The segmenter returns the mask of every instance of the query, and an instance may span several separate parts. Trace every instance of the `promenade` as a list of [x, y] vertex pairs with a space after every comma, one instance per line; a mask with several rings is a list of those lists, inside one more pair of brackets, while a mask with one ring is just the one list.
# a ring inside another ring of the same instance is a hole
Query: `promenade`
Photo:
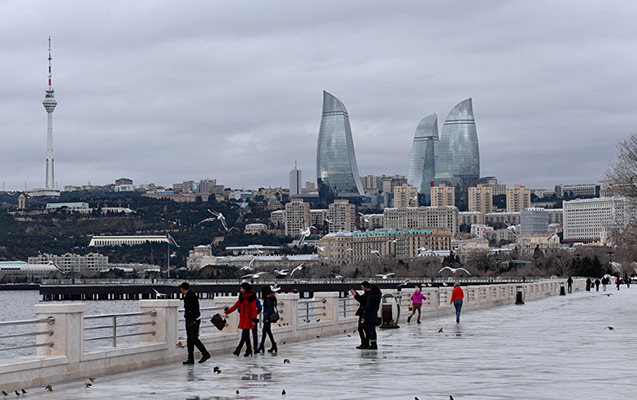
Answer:
[[[176, 363], [120, 374], [100, 377], [87, 389], [83, 380], [54, 384], [52, 394], [41, 387], [27, 388], [29, 398], [104, 399], [403, 399], [462, 399], [603, 399], [634, 398], [636, 390], [637, 349], [636, 332], [637, 287], [627, 289], [622, 285], [622, 291], [610, 286], [606, 292], [578, 292], [565, 296], [550, 296], [521, 305], [509, 305], [464, 313], [458, 325], [451, 315], [423, 320], [423, 324], [407, 323], [401, 317], [401, 329], [379, 330], [379, 350], [357, 350], [358, 336], [352, 332], [295, 343], [279, 343], [279, 355], [264, 354], [247, 358], [230, 354], [216, 355], [206, 363], [189, 366]], [[221, 369], [220, 375], [212, 372], [216, 365]]]

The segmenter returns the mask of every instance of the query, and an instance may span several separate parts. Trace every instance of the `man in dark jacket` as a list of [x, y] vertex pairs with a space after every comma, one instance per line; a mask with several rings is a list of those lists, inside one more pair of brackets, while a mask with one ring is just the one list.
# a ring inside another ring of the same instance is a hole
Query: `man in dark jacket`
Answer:
[[377, 338], [375, 328], [378, 321], [378, 313], [382, 299], [382, 293], [377, 285], [371, 285], [368, 291], [368, 298], [362, 315], [361, 322], [365, 326], [370, 343], [368, 349], [373, 350], [377, 350]]
[[185, 364], [194, 364], [194, 347], [196, 346], [203, 356], [199, 361], [199, 363], [203, 363], [210, 358], [210, 354], [198, 337], [200, 322], [200, 313], [198, 297], [189, 287], [188, 282], [184, 282], [179, 286], [184, 297], [184, 306], [185, 312], [184, 314], [186, 327], [187, 339], [188, 359], [182, 363]]
[[360, 295], [353, 289], [351, 289], [350, 292], [354, 297], [359, 304], [359, 306], [355, 314], [355, 315], [359, 317], [358, 322], [358, 328], [359, 335], [361, 339], [361, 344], [355, 348], [360, 349], [365, 349], [369, 348], [369, 339], [367, 334], [367, 330], [362, 322], [362, 317], [367, 301], [369, 293], [370, 285], [368, 281], [364, 281], [360, 284], [364, 294]]

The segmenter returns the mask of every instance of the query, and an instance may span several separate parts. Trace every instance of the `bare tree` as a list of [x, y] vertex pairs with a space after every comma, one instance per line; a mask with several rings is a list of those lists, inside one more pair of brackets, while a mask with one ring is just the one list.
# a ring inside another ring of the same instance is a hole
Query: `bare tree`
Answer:
[[610, 161], [610, 168], [606, 173], [607, 178], [612, 181], [613, 192], [628, 197], [637, 198], [637, 134], [632, 134], [629, 138], [619, 143], [617, 146], [619, 153], [617, 159]]

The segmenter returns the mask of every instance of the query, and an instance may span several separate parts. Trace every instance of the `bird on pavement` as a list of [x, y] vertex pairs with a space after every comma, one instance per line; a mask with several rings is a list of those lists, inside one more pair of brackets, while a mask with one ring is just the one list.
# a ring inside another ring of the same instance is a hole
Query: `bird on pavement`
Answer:
[[51, 386], [50, 384], [46, 386], [45, 389], [46, 390], [51, 392], [53, 391], [52, 384]]
[[608, 329], [611, 331], [615, 331], [615, 328], [611, 326], [609, 326], [607, 327], [605, 328]]
[[23, 394], [26, 394], [27, 392], [23, 387], [21, 390]]
[[284, 359], [283, 362], [285, 365], [286, 363], [289, 364], [290, 362], [290, 360], [288, 359]]
[[461, 267], [457, 268], [452, 268], [448, 266], [446, 266], [439, 270], [439, 274], [440, 273], [445, 270], [449, 270], [453, 273], [455, 274], [458, 271], [463, 271], [470, 275], [471, 275], [469, 271], [464, 268]]
[[216, 365], [213, 369], [213, 372], [216, 373], [220, 374], [221, 373], [221, 369], [217, 366]]
[[286, 391], [284, 390], [282, 390], [282, 395], [286, 395]]
[[439, 333], [443, 333], [443, 328], [440, 328], [438, 332]]

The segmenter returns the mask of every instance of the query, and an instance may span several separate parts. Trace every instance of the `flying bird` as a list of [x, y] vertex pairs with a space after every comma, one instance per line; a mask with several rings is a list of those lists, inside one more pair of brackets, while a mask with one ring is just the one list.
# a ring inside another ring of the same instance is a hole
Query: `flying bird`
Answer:
[[376, 256], [380, 259], [381, 258], [380, 251], [378, 250], [370, 250], [370, 254], [374, 254]]
[[383, 279], [387, 279], [390, 276], [394, 275], [396, 273], [388, 273], [386, 274], [376, 274], [375, 276], [379, 277]]
[[259, 279], [261, 275], [268, 273], [265, 271], [261, 271], [263, 272], [254, 273], [256, 274], [250, 274], [244, 275], [240, 278], [246, 279], [245, 278], [255, 279]]
[[358, 214], [361, 216], [365, 223], [370, 223], [370, 217], [365, 215], [365, 214], [359, 212]]
[[241, 269], [241, 270], [246, 271], [251, 271], [253, 270], [252, 265], [256, 258], [253, 258], [247, 266], [243, 266]]
[[323, 246], [316, 246], [318, 251], [324, 252], [325, 251], [325, 247]]
[[215, 217], [213, 218], [208, 218], [201, 221], [198, 223], [201, 224], [207, 222], [215, 221], [217, 220], [221, 222], [223, 226], [227, 232], [228, 228], [225, 218], [222, 213], [218, 212], [208, 209], [208, 211]]
[[308, 226], [310, 227], [305, 227], [301, 229], [300, 230], [300, 234], [299, 239], [298, 246], [301, 246], [306, 238], [310, 236], [311, 234], [311, 228], [317, 229], [313, 226]]
[[274, 271], [277, 275], [281, 276], [285, 276], [289, 275], [289, 271], [287, 269], [283, 269], [281, 270], [275, 269]]
[[445, 270], [449, 270], [453, 273], [455, 273], [458, 271], [463, 271], [467, 273], [469, 275], [471, 275], [469, 271], [464, 268], [461, 267], [457, 268], [453, 268], [446, 266], [448, 267], [444, 267], [438, 271], [440, 273]]
[[325, 222], [329, 223], [327, 224], [332, 224], [333, 223], [330, 219], [326, 218], [325, 217]]
[[275, 284], [273, 285], [270, 286], [270, 287], [273, 292], [277, 292], [281, 290], [281, 287]]
[[289, 275], [291, 276], [297, 271], [301, 271], [303, 268], [304, 263], [302, 263], [296, 267], [291, 271]]

